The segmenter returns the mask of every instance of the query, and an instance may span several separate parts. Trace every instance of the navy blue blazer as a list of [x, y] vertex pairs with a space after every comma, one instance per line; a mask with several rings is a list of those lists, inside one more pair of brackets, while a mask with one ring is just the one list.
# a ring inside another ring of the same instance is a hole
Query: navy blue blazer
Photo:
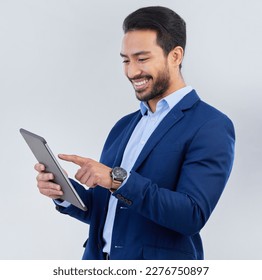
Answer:
[[[125, 185], [113, 194], [118, 200], [113, 230], [110, 259], [204, 259], [203, 248], [199, 232], [208, 220], [220, 197], [230, 174], [234, 155], [234, 130], [233, 125], [229, 118], [214, 108], [200, 100], [194, 89], [187, 95], [172, 109], [155, 130], [144, 147], [132, 169], [130, 176]], [[74, 186], [88, 208], [85, 212], [71, 205], [67, 208], [57, 207], [60, 212], [67, 214], [84, 222], [90, 224], [89, 237], [85, 245], [83, 259], [103, 259], [102, 251], [104, 244], [102, 236], [110, 194], [108, 190], [99, 186], [93, 189], [87, 190], [73, 180]], [[119, 166], [127, 143], [136, 125], [141, 117], [141, 113], [138, 111], [122, 118], [112, 129], [105, 143], [101, 157], [101, 162], [111, 167]]]

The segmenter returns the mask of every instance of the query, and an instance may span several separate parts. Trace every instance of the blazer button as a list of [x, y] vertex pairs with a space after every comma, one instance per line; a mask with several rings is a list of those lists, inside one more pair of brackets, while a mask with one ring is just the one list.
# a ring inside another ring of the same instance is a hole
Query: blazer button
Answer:
[[132, 201], [128, 200], [127, 204], [130, 206], [132, 205]]
[[123, 198], [121, 194], [117, 194], [116, 197], [121, 200]]
[[129, 200], [125, 198], [124, 201], [127, 205], [132, 205], [132, 202]]

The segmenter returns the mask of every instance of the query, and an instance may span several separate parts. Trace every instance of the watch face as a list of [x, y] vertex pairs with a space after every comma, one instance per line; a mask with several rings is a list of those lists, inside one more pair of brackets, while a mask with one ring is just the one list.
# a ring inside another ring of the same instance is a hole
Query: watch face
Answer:
[[112, 175], [114, 180], [121, 181], [123, 182], [126, 178], [127, 177], [127, 173], [126, 170], [120, 167], [115, 167], [114, 169], [113, 167]]

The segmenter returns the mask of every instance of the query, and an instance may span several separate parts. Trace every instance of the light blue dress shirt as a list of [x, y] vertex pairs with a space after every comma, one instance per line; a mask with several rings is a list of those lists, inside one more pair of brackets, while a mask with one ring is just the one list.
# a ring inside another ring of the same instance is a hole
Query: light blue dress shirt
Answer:
[[[121, 167], [125, 169], [129, 174], [134, 164], [147, 141], [153, 132], [163, 119], [178, 102], [187, 94], [191, 91], [193, 87], [187, 86], [169, 95], [161, 100], [157, 104], [156, 111], [153, 113], [145, 102], [141, 102], [140, 106], [142, 117], [136, 126], [131, 136], [124, 152]], [[103, 234], [103, 238], [105, 242], [105, 245], [103, 249], [103, 252], [110, 254], [113, 227], [114, 223], [115, 213], [118, 201], [115, 197], [111, 195], [109, 202], [108, 211], [104, 227]], [[123, 182], [121, 188], [124, 187], [125, 182], [128, 178]]]

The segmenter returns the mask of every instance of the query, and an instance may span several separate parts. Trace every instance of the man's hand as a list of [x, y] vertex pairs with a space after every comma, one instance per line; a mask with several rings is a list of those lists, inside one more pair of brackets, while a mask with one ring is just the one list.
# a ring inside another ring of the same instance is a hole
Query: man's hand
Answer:
[[46, 173], [45, 171], [45, 167], [43, 164], [37, 163], [34, 167], [37, 172], [38, 170], [38, 174], [36, 178], [37, 182], [37, 186], [38, 186], [40, 193], [50, 198], [55, 199], [60, 199], [63, 194], [63, 193], [60, 186], [52, 182], [53, 178], [54, 180], [54, 175], [51, 173]]
[[80, 168], [77, 172], [75, 176], [76, 179], [83, 184], [84, 184], [89, 187], [95, 187], [98, 185], [105, 188], [110, 189], [112, 186], [112, 180], [110, 174], [110, 173], [112, 169], [109, 167], [105, 165], [91, 159], [82, 157], [75, 155], [71, 155], [59, 154], [58, 157], [63, 160], [71, 162], [76, 164], [81, 167]]

